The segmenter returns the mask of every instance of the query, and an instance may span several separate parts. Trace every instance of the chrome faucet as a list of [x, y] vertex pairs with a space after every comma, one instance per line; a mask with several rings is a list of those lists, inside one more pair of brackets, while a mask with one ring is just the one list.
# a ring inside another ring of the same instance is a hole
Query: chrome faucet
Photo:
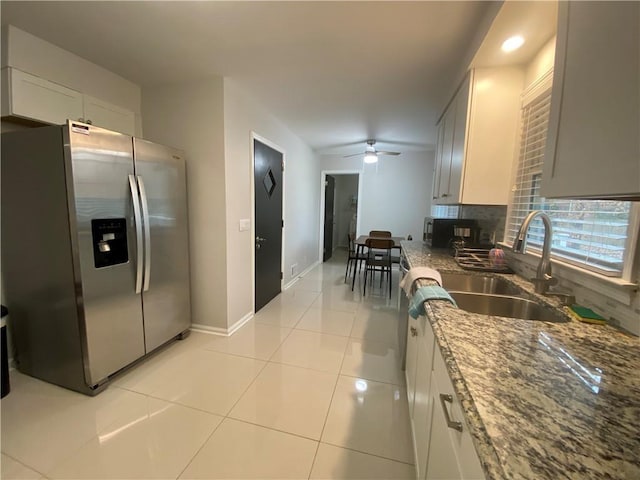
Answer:
[[540, 217], [543, 223], [545, 232], [541, 259], [537, 269], [537, 273], [536, 278], [531, 279], [536, 293], [547, 294], [549, 287], [557, 284], [557, 279], [552, 276], [550, 254], [551, 249], [552, 231], [551, 221], [547, 214], [539, 210], [535, 210], [528, 214], [520, 227], [513, 244], [513, 253], [525, 253], [527, 234], [531, 221], [537, 217]]

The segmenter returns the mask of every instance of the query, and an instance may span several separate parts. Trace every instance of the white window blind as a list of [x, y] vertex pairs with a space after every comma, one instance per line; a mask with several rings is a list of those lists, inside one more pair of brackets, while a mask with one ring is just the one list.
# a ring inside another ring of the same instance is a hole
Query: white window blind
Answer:
[[459, 210], [459, 206], [455, 205], [450, 206], [444, 205], [431, 205], [431, 216], [435, 218], [458, 218]]
[[[626, 240], [629, 228], [631, 207], [631, 202], [580, 200], [548, 200], [539, 195], [549, 115], [551, 91], [544, 94], [523, 107], [522, 115], [521, 140], [515, 181], [507, 226], [506, 241], [512, 243], [520, 225], [528, 213], [534, 210], [543, 210], [549, 215], [553, 228], [552, 256], [587, 269], [611, 276], [620, 276], [623, 269]], [[531, 225], [527, 241], [529, 248], [541, 250], [544, 236], [544, 229], [541, 221], [537, 219]]]

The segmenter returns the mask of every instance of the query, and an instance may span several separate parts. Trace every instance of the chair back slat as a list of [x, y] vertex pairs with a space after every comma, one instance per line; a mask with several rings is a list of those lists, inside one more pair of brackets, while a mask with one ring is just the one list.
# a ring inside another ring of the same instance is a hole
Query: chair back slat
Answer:
[[380, 238], [367, 238], [365, 242], [366, 247], [370, 249], [383, 249], [390, 250], [394, 246], [394, 242], [392, 239]]
[[369, 233], [369, 236], [372, 237], [391, 237], [392, 235], [390, 231], [371, 230]]

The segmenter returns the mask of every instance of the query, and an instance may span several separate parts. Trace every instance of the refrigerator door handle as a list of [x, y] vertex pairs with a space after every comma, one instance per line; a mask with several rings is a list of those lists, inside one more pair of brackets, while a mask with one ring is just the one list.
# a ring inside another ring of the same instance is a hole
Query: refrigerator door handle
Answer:
[[129, 175], [129, 183], [131, 192], [134, 215], [134, 220], [136, 232], [136, 250], [137, 248], [136, 256], [137, 260], [136, 273], [136, 285], [135, 290], [137, 295], [142, 292], [143, 255], [142, 221], [139, 200], [138, 189], [136, 185], [135, 175]]
[[145, 263], [144, 272], [143, 291], [149, 291], [150, 275], [151, 257], [150, 252], [151, 247], [150, 242], [150, 220], [148, 204], [146, 192], [143, 180], [141, 176], [137, 176], [138, 185], [140, 193], [142, 208], [142, 213], [144, 220], [144, 235]]

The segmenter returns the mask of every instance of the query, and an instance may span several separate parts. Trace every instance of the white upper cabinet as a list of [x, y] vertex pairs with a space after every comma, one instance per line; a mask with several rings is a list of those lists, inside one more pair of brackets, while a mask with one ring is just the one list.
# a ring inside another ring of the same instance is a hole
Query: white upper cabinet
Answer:
[[108, 129], [128, 134], [133, 136], [135, 131], [135, 113], [87, 95], [84, 95], [84, 119], [88, 123]]
[[83, 95], [79, 92], [12, 68], [5, 68], [2, 72], [2, 116], [12, 116], [54, 124], [63, 124], [70, 118], [76, 120], [83, 117]]
[[546, 197], [601, 198], [636, 199], [640, 197], [640, 2], [559, 2], [557, 39], [549, 129], [543, 171], [541, 194]]
[[520, 101], [524, 78], [523, 70], [519, 67], [476, 68], [470, 71], [443, 115], [439, 125], [439, 129], [433, 199], [436, 204], [467, 204], [506, 205], [509, 199], [511, 174], [518, 124]]
[[47, 80], [13, 68], [4, 68], [2, 72], [2, 117], [16, 117], [33, 121], [52, 124], [63, 124], [69, 119], [81, 121], [112, 130], [131, 135], [135, 133], [135, 113], [122, 108]]

